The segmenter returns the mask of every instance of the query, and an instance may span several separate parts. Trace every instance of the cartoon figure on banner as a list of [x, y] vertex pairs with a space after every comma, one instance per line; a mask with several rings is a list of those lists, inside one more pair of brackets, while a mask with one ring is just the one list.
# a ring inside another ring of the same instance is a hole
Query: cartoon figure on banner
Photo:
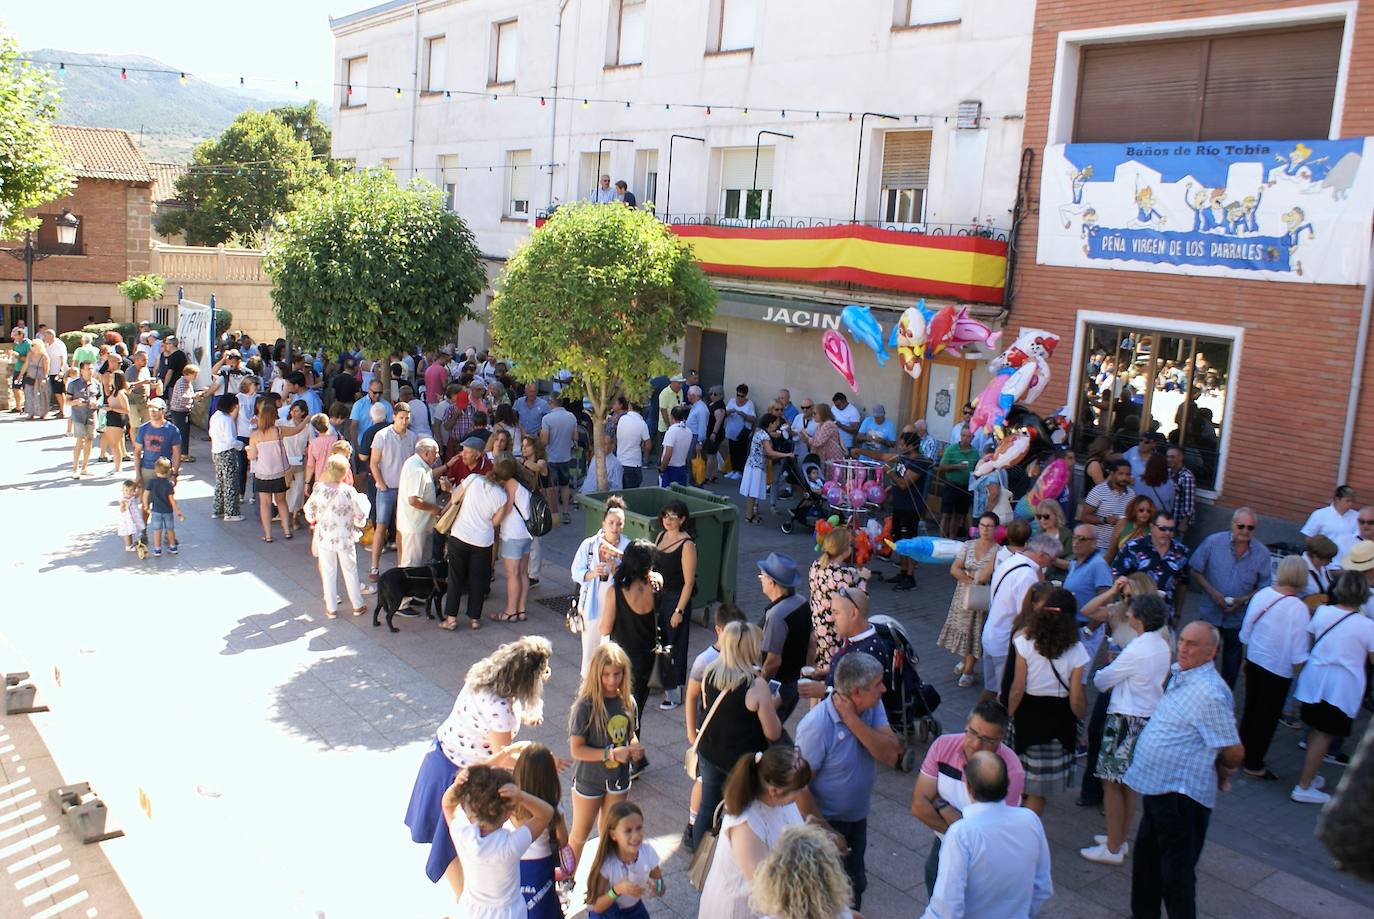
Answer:
[[1098, 233], [1099, 225], [1098, 216], [1095, 208], [1088, 208], [1083, 215], [1083, 221], [1080, 230], [1080, 236], [1084, 241], [1083, 250], [1086, 255], [1090, 255], [1091, 243]]
[[1167, 221], [1166, 217], [1155, 208], [1156, 201], [1152, 187], [1147, 185], [1137, 190], [1134, 197], [1136, 217], [1126, 225], [1136, 228], [1163, 226]]
[[869, 308], [851, 303], [840, 311], [840, 320], [859, 344], [866, 345], [873, 351], [873, 356], [877, 358], [879, 367], [884, 366], [890, 356], [883, 347], [883, 328], [873, 316]]
[[1050, 371], [1048, 361], [1059, 341], [1059, 336], [1044, 330], [1032, 329], [1022, 333], [1010, 347], [989, 364], [993, 377], [978, 397], [971, 423], [974, 430], [992, 433], [1001, 426], [1012, 406], [1018, 402], [1032, 402], [1039, 397], [1049, 383]]
[[1065, 229], [1070, 229], [1073, 217], [1084, 214], [1087, 209], [1083, 201], [1083, 196], [1087, 181], [1094, 175], [1094, 168], [1090, 163], [1079, 169], [1070, 170], [1067, 174], [1070, 181], [1072, 204], [1059, 206], [1059, 215]]
[[1295, 257], [1298, 249], [1301, 235], [1303, 230], [1307, 231], [1308, 239], [1315, 239], [1314, 229], [1311, 223], [1305, 221], [1305, 213], [1301, 207], [1294, 207], [1283, 215], [1282, 219], [1286, 229], [1283, 240], [1288, 250], [1290, 266], [1299, 275], [1303, 274], [1301, 264]]
[[1272, 187], [1279, 181], [1276, 176], [1306, 184], [1319, 177], [1315, 168], [1329, 159], [1325, 156], [1313, 158], [1313, 148], [1299, 141], [1288, 155], [1276, 154], [1275, 161], [1280, 164], [1269, 169], [1267, 184]]
[[825, 331], [822, 344], [825, 356], [835, 370], [842, 375], [854, 393], [859, 394], [859, 388], [855, 378], [851, 352], [848, 343], [840, 333], [831, 329]]
[[1222, 200], [1225, 195], [1225, 188], [1200, 188], [1194, 195], [1192, 182], [1185, 185], [1185, 201], [1195, 214], [1193, 232], [1213, 232], [1222, 228], [1225, 218], [1225, 210]]

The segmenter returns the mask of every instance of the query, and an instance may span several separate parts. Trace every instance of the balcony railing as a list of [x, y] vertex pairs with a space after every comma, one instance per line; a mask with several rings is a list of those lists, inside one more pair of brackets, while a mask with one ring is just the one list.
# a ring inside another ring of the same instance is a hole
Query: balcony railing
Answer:
[[919, 235], [991, 239], [1007, 243], [1010, 230], [996, 227], [991, 224], [915, 223], [887, 221], [854, 221], [844, 218], [801, 216], [785, 216], [755, 219], [723, 217], [715, 213], [659, 215], [659, 220], [671, 226], [713, 226], [744, 227], [754, 229], [802, 229], [828, 227], [859, 226]]

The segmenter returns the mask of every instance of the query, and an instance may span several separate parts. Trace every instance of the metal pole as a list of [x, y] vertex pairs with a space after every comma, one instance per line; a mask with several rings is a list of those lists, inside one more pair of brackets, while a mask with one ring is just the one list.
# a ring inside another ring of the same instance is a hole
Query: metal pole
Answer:
[[598, 155], [596, 167], [597, 175], [595, 185], [599, 188], [600, 166], [602, 154], [602, 145], [606, 142], [619, 142], [634, 143], [632, 139], [607, 137], [599, 139], [598, 146]]
[[33, 300], [33, 268], [36, 253], [33, 242], [31, 231], [26, 234], [24, 256], [26, 271], [26, 295], [29, 337], [33, 337], [36, 331], [36, 310]]
[[704, 138], [689, 135], [677, 134], [670, 135], [669, 154], [666, 182], [666, 189], [664, 213], [665, 220], [670, 223], [671, 207], [670, 209], [671, 195], [672, 160], [673, 156], [673, 140], [680, 138], [706, 143]]
[[864, 123], [867, 117], [873, 116], [888, 120], [899, 120], [898, 116], [888, 114], [872, 112], [865, 112], [861, 115], [860, 124], [860, 132], [858, 150], [856, 158], [856, 168], [853, 211], [850, 223], [857, 223], [857, 203], [859, 191], [860, 173], [862, 161], [862, 151], [864, 136]]
[[[751, 182], [750, 192], [757, 190], [757, 179], [758, 165], [760, 153], [761, 137], [766, 134], [791, 139], [795, 139], [793, 135], [769, 130], [760, 130], [756, 137], [756, 146], [753, 176]], [[762, 199], [761, 195], [760, 204], [760, 216], [763, 216]], [[747, 199], [743, 206], [747, 214]]]

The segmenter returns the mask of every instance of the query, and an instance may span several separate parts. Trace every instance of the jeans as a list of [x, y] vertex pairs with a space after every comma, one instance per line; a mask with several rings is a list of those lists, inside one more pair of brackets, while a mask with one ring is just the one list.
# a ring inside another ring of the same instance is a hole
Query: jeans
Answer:
[[934, 837], [924, 868], [924, 877], [928, 898], [933, 897], [933, 892], [938, 879], [939, 856], [942, 844], [942, 840], [938, 837]]
[[639, 466], [623, 466], [622, 471], [622, 484], [624, 489], [639, 488], [642, 483], [643, 468]]
[[1196, 915], [1196, 865], [1204, 845], [1211, 810], [1185, 795], [1172, 793], [1160, 795], [1145, 795], [1142, 799], [1142, 814], [1133, 853], [1131, 904], [1133, 919], [1158, 919], [1162, 901], [1170, 919], [1193, 919]]
[[1246, 680], [1244, 705], [1238, 733], [1245, 749], [1244, 768], [1256, 772], [1264, 768], [1266, 754], [1270, 746], [1292, 679], [1281, 677], [1251, 661], [1245, 663]]
[[692, 827], [693, 851], [698, 847], [713, 823], [715, 811], [722, 799], [724, 785], [729, 772], [719, 768], [703, 756], [699, 756], [698, 761], [702, 790], [697, 819]]
[[1086, 764], [1080, 790], [1080, 800], [1091, 805], [1101, 805], [1103, 801], [1102, 781], [1094, 775], [1096, 761], [1099, 754], [1111, 694], [1110, 690], [1105, 692], [1099, 693], [1089, 720], [1087, 730], [1087, 749]]
[[480, 620], [492, 569], [492, 546], [475, 546], [449, 536], [447, 546], [449, 570], [449, 579], [446, 596], [445, 613], [446, 618], [457, 618], [459, 602], [462, 595], [467, 592], [466, 616], [473, 622]]
[[1220, 668], [1221, 674], [1228, 687], [1234, 688], [1240, 672], [1243, 651], [1239, 636], [1240, 628], [1219, 628], [1222, 641], [1221, 664]]
[[237, 437], [244, 449], [234, 451], [236, 456], [236, 461], [238, 465], [237, 472], [238, 492], [241, 497], [247, 496], [247, 485], [249, 464], [246, 449], [249, 442], [249, 438]]
[[660, 591], [657, 600], [658, 625], [662, 643], [671, 646], [671, 654], [660, 656], [658, 667], [660, 682], [666, 692], [685, 686], [687, 682], [690, 627], [690, 610], [684, 611], [681, 623], [675, 630], [670, 623], [680, 597], [679, 592]]
[[168, 418], [180, 433], [183, 457], [189, 453], [190, 439], [190, 415], [188, 411], [170, 410], [168, 414]]
[[867, 835], [867, 817], [856, 821], [827, 820], [832, 828], [843, 836], [849, 848], [849, 852], [842, 857], [842, 863], [853, 889], [853, 908], [857, 910], [862, 908], [862, 897], [867, 885], [865, 862]]

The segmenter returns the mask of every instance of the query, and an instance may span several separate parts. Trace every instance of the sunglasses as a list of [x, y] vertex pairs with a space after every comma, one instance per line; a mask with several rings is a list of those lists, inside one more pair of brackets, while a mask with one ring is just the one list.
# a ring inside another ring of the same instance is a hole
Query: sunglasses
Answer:
[[1252, 524], [1234, 524], [1233, 527], [1235, 529], [1245, 531], [1253, 531], [1256, 527]]
[[1089, 542], [1095, 540], [1095, 537], [1087, 536], [1073, 536], [1072, 538], [1074, 542], [1080, 541]]
[[1052, 515], [1046, 514], [1036, 514], [1035, 518], [1039, 520], [1048, 520], [1052, 519]]
[[1166, 526], [1158, 524], [1153, 525], [1162, 532], [1171, 533], [1176, 531], [1176, 526]]
[[1359, 518], [1357, 522], [1362, 525], [1374, 525], [1374, 519]]

